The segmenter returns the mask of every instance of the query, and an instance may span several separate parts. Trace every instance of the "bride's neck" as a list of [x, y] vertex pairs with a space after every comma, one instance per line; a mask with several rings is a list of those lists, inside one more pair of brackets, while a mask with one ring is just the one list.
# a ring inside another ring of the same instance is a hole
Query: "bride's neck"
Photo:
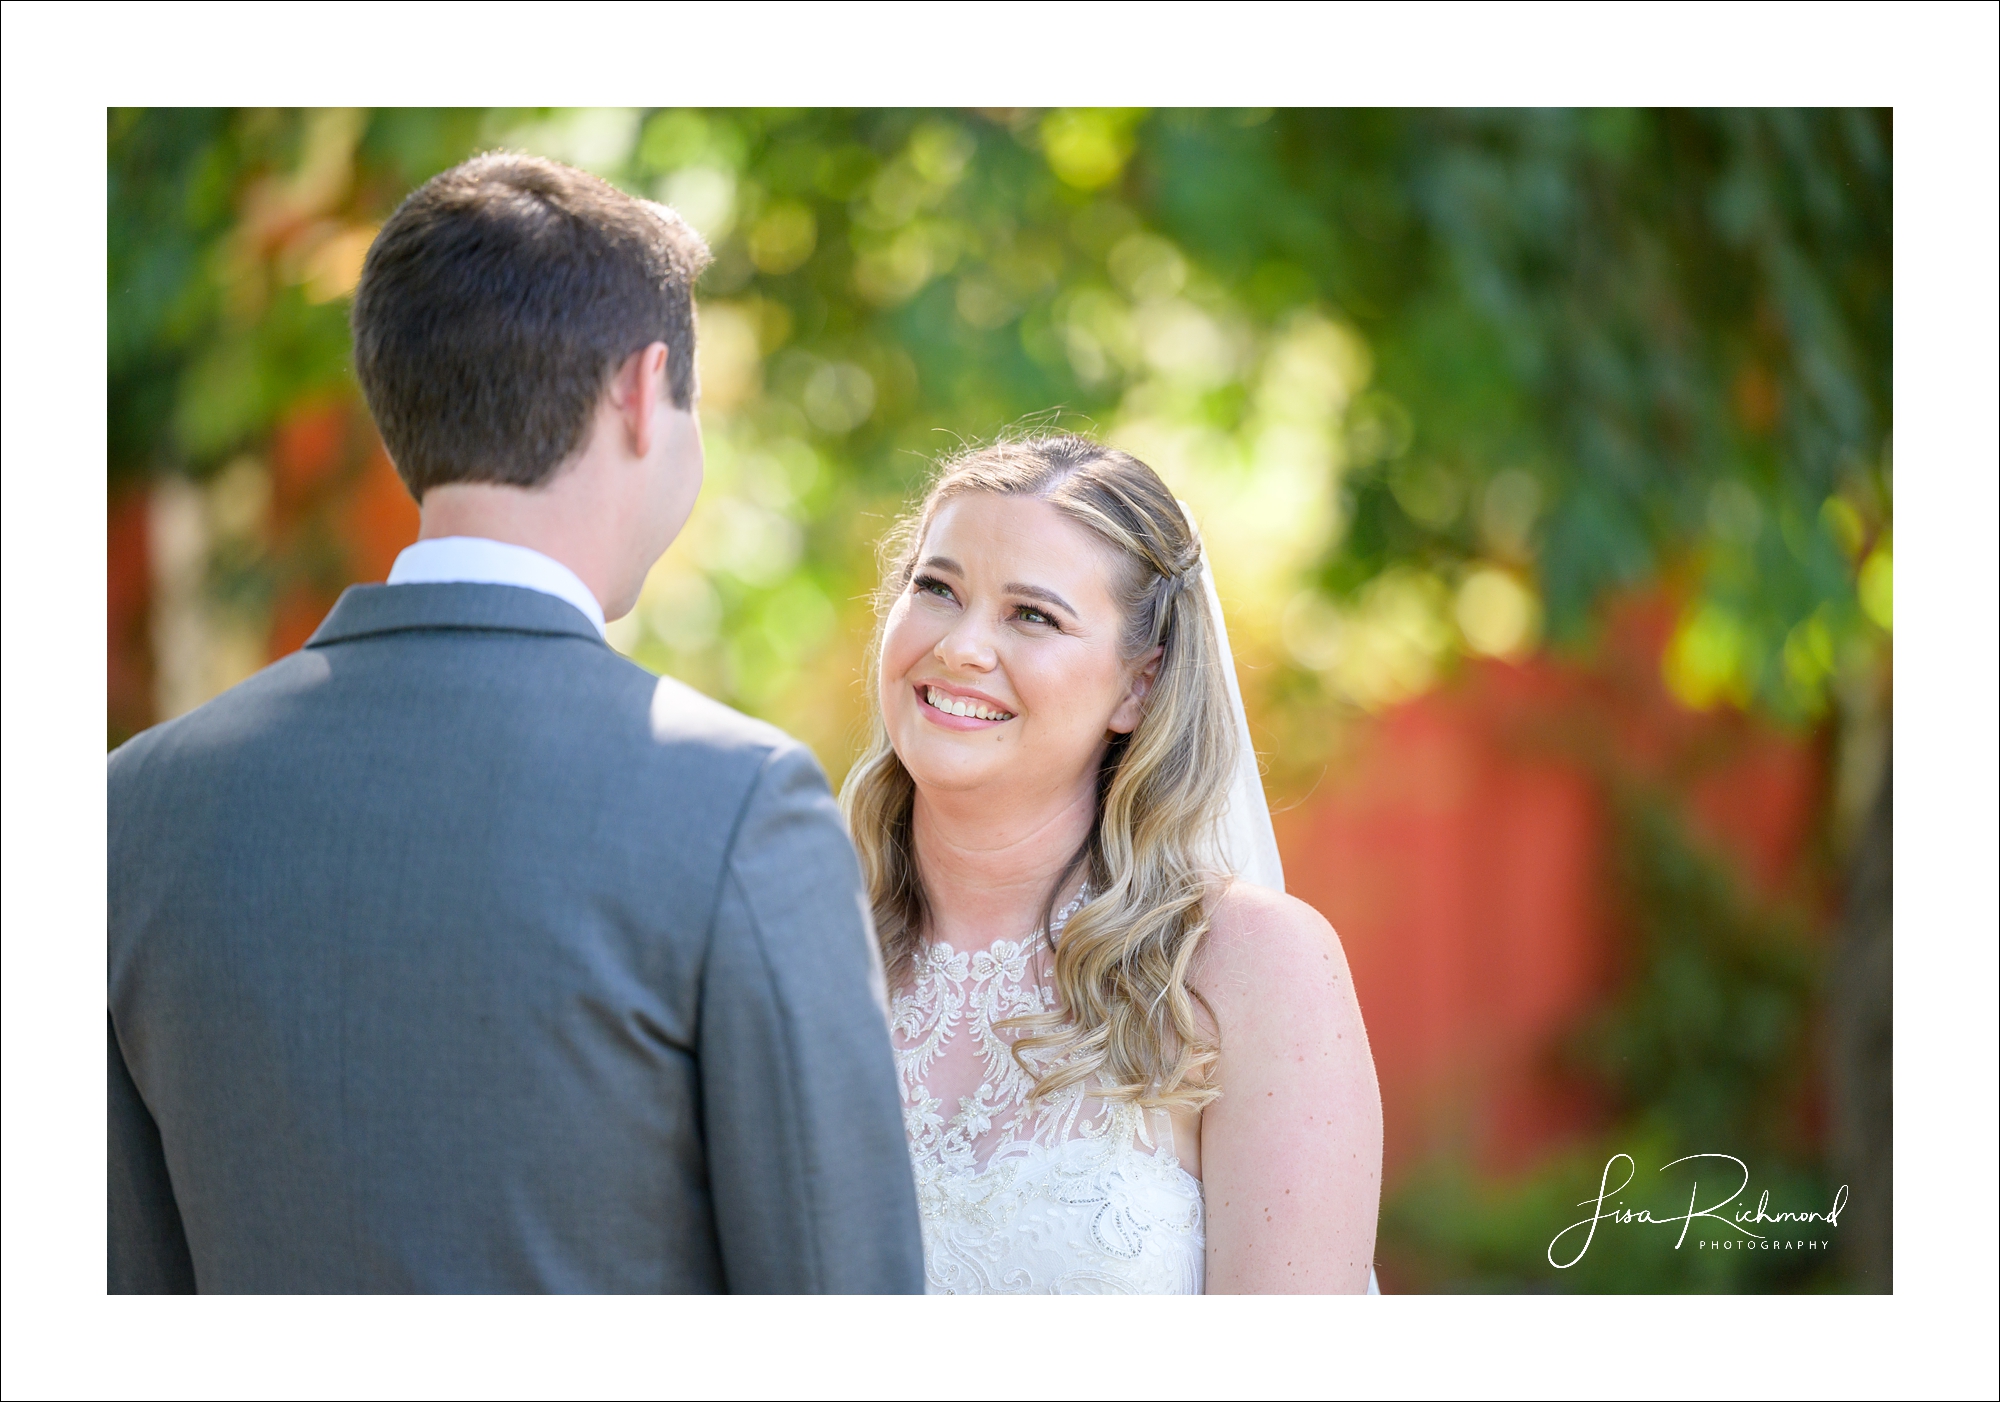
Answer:
[[991, 795], [976, 793], [931, 793], [918, 788], [912, 810], [912, 840], [929, 907], [931, 937], [963, 950], [983, 948], [999, 939], [1022, 939], [1038, 928], [1053, 879], [1090, 834], [1097, 804], [1093, 782], [1069, 794], [1034, 802], [996, 805]]

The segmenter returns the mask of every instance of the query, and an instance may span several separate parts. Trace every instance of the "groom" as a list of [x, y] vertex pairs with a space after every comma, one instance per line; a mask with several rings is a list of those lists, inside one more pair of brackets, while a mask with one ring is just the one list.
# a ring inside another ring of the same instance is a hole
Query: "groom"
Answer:
[[109, 766], [109, 1284], [111, 1292], [919, 1291], [922, 1281], [915, 1202], [860, 875], [817, 764], [796, 741], [622, 660], [602, 638], [688, 517], [701, 481], [691, 285], [709, 253], [679, 219], [577, 171], [531, 157], [489, 154], [435, 177], [397, 209], [371, 249], [353, 307], [356, 369], [391, 456], [422, 509], [422, 532], [383, 585], [350, 588], [302, 651], [112, 754]]

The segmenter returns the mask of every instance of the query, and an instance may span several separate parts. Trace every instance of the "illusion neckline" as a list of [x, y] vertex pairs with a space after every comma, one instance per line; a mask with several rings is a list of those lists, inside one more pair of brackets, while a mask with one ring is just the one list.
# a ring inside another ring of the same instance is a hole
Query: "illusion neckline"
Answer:
[[1027, 950], [1044, 941], [1053, 949], [1058, 935], [1068, 922], [1094, 894], [1087, 880], [1074, 899], [1055, 913], [1047, 924], [1018, 939], [996, 938], [977, 948], [962, 948], [941, 937], [930, 937], [924, 941], [924, 949], [943, 949], [955, 954], [978, 955], [1008, 944], [1019, 950]]

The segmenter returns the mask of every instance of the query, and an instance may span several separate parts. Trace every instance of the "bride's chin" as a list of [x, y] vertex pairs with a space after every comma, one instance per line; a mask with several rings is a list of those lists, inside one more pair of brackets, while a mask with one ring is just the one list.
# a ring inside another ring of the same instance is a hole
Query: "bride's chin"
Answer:
[[906, 761], [905, 766], [918, 790], [928, 790], [940, 793], [963, 794], [988, 786], [997, 778], [990, 766], [917, 765], [913, 766]]
[[924, 746], [905, 747], [897, 746], [898, 756], [919, 790], [929, 789], [942, 793], [962, 793], [980, 788], [994, 781], [1001, 767], [993, 757], [952, 754], [927, 753]]

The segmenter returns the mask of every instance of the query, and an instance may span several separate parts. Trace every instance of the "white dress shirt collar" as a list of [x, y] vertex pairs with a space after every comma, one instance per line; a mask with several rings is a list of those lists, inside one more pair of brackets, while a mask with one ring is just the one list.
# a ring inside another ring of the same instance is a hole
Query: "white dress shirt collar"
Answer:
[[460, 582], [507, 585], [535, 590], [563, 600], [581, 611], [602, 636], [606, 631], [606, 619], [597, 599], [572, 570], [545, 554], [523, 546], [478, 537], [444, 537], [419, 540], [399, 554], [386, 580], [389, 585]]

